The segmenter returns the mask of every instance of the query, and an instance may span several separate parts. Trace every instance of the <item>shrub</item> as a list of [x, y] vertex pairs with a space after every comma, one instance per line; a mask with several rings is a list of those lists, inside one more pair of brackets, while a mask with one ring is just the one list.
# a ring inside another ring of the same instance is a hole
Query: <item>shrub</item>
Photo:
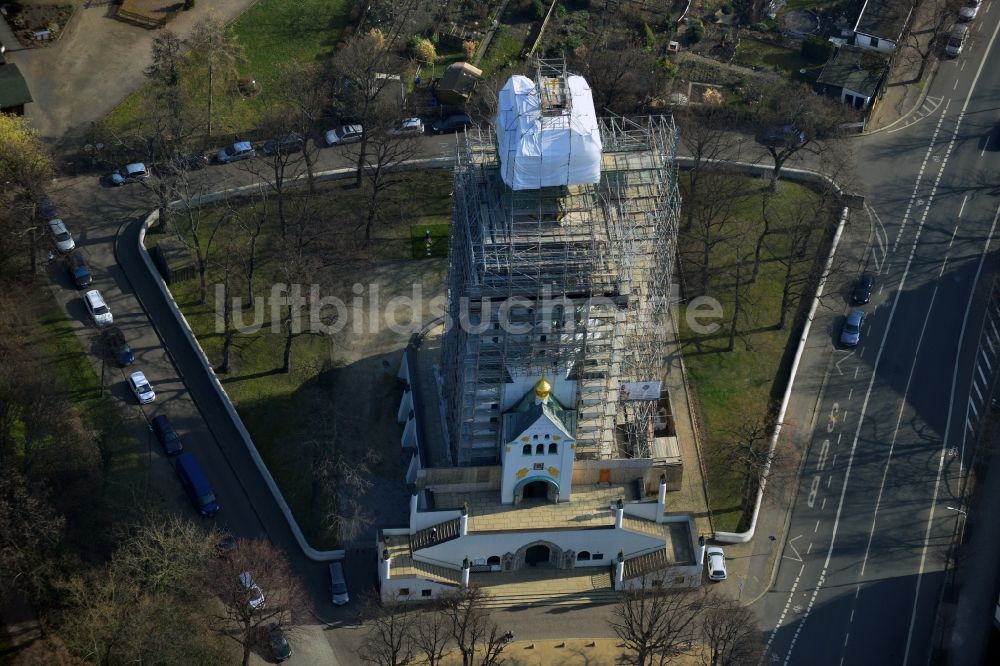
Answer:
[[575, 51], [582, 46], [582, 40], [578, 35], [572, 34], [566, 37], [563, 41], [563, 50]]
[[765, 22], [761, 21], [761, 22], [756, 23], [752, 26], [755, 31], [762, 32], [766, 32], [770, 29], [769, 25]]
[[663, 30], [666, 32], [671, 34], [676, 31], [676, 20], [670, 15], [666, 15], [661, 24]]
[[715, 88], [709, 88], [704, 91], [702, 95], [702, 99], [705, 104], [719, 106], [722, 104], [723, 100], [721, 93]]
[[462, 42], [462, 49], [465, 56], [466, 60], [473, 58], [476, 52], [477, 48], [477, 43], [471, 40], [467, 40]]
[[661, 66], [664, 71], [669, 78], [674, 78], [678, 71], [678, 66], [668, 57], [664, 56], [660, 61]]
[[436, 61], [437, 57], [436, 50], [432, 42], [427, 39], [422, 39], [414, 46], [413, 50], [415, 57], [421, 62], [431, 64]]
[[645, 49], [647, 53], [652, 51], [655, 44], [655, 35], [652, 29], [648, 23], [643, 23], [643, 34], [645, 42]]
[[733, 12], [733, 6], [727, 3], [722, 5], [721, 10], [722, 14], [725, 15], [731, 15]]
[[533, 0], [532, 3], [534, 18], [537, 20], [543, 20], [547, 12], [547, 8], [544, 3], [540, 0]]
[[693, 20], [689, 22], [687, 33], [687, 39], [689, 44], [695, 44], [701, 41], [704, 36], [704, 27], [700, 21]]

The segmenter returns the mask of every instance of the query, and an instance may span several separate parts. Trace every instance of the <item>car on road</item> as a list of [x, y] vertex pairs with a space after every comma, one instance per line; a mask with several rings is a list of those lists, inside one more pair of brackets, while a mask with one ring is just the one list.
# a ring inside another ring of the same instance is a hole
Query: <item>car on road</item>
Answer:
[[472, 120], [467, 114], [455, 114], [434, 122], [430, 127], [432, 134], [441, 134], [461, 131], [472, 126]]
[[155, 401], [155, 392], [142, 371], [137, 371], [130, 374], [128, 382], [130, 388], [140, 404], [146, 404]]
[[331, 600], [336, 605], [346, 605], [349, 601], [349, 596], [342, 562], [338, 561], [333, 561], [329, 565]]
[[361, 141], [363, 134], [363, 127], [359, 124], [343, 125], [340, 129], [327, 131], [325, 135], [326, 145], [331, 146]]
[[209, 157], [203, 153], [199, 152], [191, 153], [177, 155], [169, 160], [168, 165], [174, 169], [181, 171], [199, 170], [208, 166], [210, 162]]
[[116, 326], [110, 326], [102, 331], [102, 338], [105, 351], [113, 356], [119, 367], [129, 367], [134, 361], [134, 355], [129, 346], [121, 329]]
[[859, 344], [861, 335], [861, 328], [864, 322], [866, 316], [864, 311], [857, 309], [853, 309], [848, 314], [845, 320], [841, 331], [840, 342], [843, 346], [850, 347], [854, 347]]
[[150, 423], [153, 432], [159, 442], [167, 455], [178, 455], [183, 452], [183, 445], [180, 437], [177, 433], [169, 419], [166, 415], [157, 415]]
[[805, 144], [808, 138], [806, 133], [792, 124], [787, 124], [783, 125], [768, 127], [758, 136], [760, 143], [766, 146], [801, 146]]
[[256, 610], [262, 608], [265, 604], [265, 597], [263, 592], [253, 579], [250, 572], [244, 571], [239, 576], [239, 581], [246, 593], [247, 598], [247, 602], [252, 609]]
[[972, 0], [967, 6], [963, 7], [959, 10], [959, 20], [966, 22], [974, 20], [976, 17], [980, 8], [980, 0]]
[[107, 176], [108, 183], [114, 186], [120, 186], [129, 183], [145, 181], [149, 178], [150, 172], [148, 168], [142, 163], [130, 163], [114, 171]]
[[292, 656], [292, 650], [288, 641], [280, 627], [275, 623], [271, 623], [268, 629], [269, 648], [271, 656], [276, 662], [282, 662], [288, 659]]
[[271, 156], [276, 155], [280, 153], [285, 155], [300, 152], [304, 149], [305, 142], [302, 137], [295, 133], [291, 133], [280, 136], [276, 139], [268, 140], [263, 147], [263, 151], [266, 155]]
[[89, 268], [82, 254], [78, 250], [74, 250], [65, 256], [65, 264], [67, 271], [73, 279], [76, 288], [81, 289], [86, 287], [92, 284], [92, 276]]
[[851, 295], [851, 303], [855, 305], [862, 305], [870, 302], [874, 280], [874, 276], [870, 273], [864, 273], [858, 280]]
[[708, 567], [708, 576], [711, 581], [722, 581], [727, 579], [727, 573], [725, 557], [723, 549], [719, 547], [709, 547], [706, 551]]
[[113, 315], [99, 291], [97, 289], [88, 291], [84, 295], [84, 299], [85, 306], [90, 316], [96, 325], [100, 327], [110, 326], [113, 322]]
[[965, 42], [968, 36], [969, 26], [962, 23], [959, 23], [953, 27], [946, 45], [945, 51], [948, 56], [957, 57], [962, 51]]
[[216, 159], [219, 164], [227, 164], [231, 162], [252, 158], [256, 156], [256, 152], [252, 145], [249, 141], [238, 141], [219, 150]]
[[424, 134], [424, 125], [420, 118], [414, 117], [403, 119], [399, 126], [391, 130], [390, 134], [394, 136], [415, 136]]
[[201, 515], [212, 516], [219, 512], [220, 508], [211, 486], [201, 466], [193, 454], [185, 451], [176, 457], [176, 472], [187, 494]]
[[75, 242], [72, 236], [61, 219], [57, 218], [48, 221], [48, 228], [57, 248], [61, 252], [66, 253], [71, 251], [76, 247]]

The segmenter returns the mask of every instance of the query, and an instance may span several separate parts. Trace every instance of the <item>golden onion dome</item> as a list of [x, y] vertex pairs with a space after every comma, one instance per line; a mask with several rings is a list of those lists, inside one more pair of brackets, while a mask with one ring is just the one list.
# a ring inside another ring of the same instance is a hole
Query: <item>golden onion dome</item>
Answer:
[[543, 377], [535, 384], [535, 394], [538, 400], [543, 402], [547, 400], [551, 392], [552, 388], [551, 384]]

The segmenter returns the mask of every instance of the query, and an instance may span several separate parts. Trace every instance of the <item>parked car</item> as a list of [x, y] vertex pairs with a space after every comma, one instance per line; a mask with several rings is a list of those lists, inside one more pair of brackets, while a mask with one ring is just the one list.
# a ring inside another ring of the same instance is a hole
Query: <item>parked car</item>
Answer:
[[88, 266], [83, 256], [77, 249], [66, 255], [65, 260], [65, 265], [68, 272], [72, 278], [76, 287], [81, 289], [92, 284], [92, 276]]
[[107, 178], [109, 183], [114, 186], [120, 186], [129, 183], [140, 182], [148, 179], [150, 174], [149, 169], [142, 163], [133, 163], [124, 166], [112, 172]]
[[72, 251], [75, 247], [75, 242], [72, 236], [61, 219], [56, 218], [48, 221], [48, 228], [58, 250], [65, 253]]
[[151, 429], [167, 455], [178, 455], [183, 452], [183, 445], [180, 437], [173, 427], [169, 419], [166, 415], [159, 415], [151, 420]]
[[252, 145], [249, 141], [238, 141], [221, 149], [218, 153], [216, 159], [221, 164], [227, 164], [231, 162], [252, 158], [256, 156], [256, 152]]
[[247, 596], [247, 601], [251, 608], [255, 610], [263, 607], [265, 603], [265, 599], [264, 594], [260, 587], [255, 583], [250, 572], [244, 571], [239, 576], [239, 580], [245, 591]]
[[805, 144], [808, 138], [806, 133], [795, 126], [791, 124], [780, 125], [767, 128], [762, 132], [759, 138], [760, 143], [769, 146], [800, 146]]
[[342, 562], [338, 561], [334, 561], [329, 564], [331, 599], [335, 605], [346, 605], [349, 601], [349, 596]]
[[959, 20], [966, 22], [974, 20], [978, 13], [980, 6], [980, 0], [972, 0], [967, 6], [963, 7], [959, 10]]
[[343, 125], [339, 130], [330, 130], [326, 132], [325, 137], [326, 145], [331, 146], [361, 141], [363, 134], [363, 128], [360, 124]]
[[129, 367], [134, 361], [134, 356], [129, 346], [121, 329], [115, 326], [110, 326], [102, 331], [102, 338], [105, 350], [113, 356], [120, 367]]
[[208, 166], [210, 162], [209, 157], [203, 153], [199, 152], [176, 155], [169, 162], [169, 166], [177, 170], [182, 170], [186, 171], [193, 170], [199, 170]]
[[85, 306], [90, 316], [96, 325], [100, 327], [109, 326], [113, 323], [113, 314], [98, 290], [89, 290], [84, 295], [84, 299]]
[[130, 388], [140, 404], [146, 404], [155, 401], [155, 392], [142, 371], [137, 371], [130, 374], [128, 381]]
[[56, 210], [54, 203], [47, 195], [37, 202], [37, 212], [43, 219], [48, 220], [55, 219], [60, 217]]
[[401, 136], [422, 135], [424, 132], [424, 125], [420, 118], [414, 117], [403, 119], [399, 126], [389, 132], [394, 136]]
[[727, 572], [724, 552], [722, 548], [718, 547], [709, 547], [706, 552], [708, 565], [708, 576], [711, 581], [722, 581], [727, 579]]
[[431, 126], [431, 132], [435, 134], [447, 133], [460, 131], [472, 126], [472, 120], [467, 114], [456, 114], [434, 122]]
[[859, 344], [861, 335], [861, 328], [865, 319], [865, 312], [858, 309], [853, 309], [848, 314], [843, 325], [840, 338], [840, 343], [845, 346], [850, 347], [854, 347]]
[[292, 650], [287, 640], [280, 627], [276, 623], [271, 623], [268, 629], [269, 645], [271, 656], [274, 660], [280, 663], [288, 659], [292, 656]]
[[264, 144], [263, 149], [264, 153], [270, 156], [278, 154], [288, 154], [300, 152], [304, 149], [305, 142], [301, 136], [294, 133], [290, 133], [268, 141]]
[[859, 279], [851, 295], [851, 303], [855, 305], [862, 305], [870, 302], [873, 285], [874, 277], [871, 273], [864, 273]]
[[189, 452], [185, 452], [176, 457], [176, 472], [187, 494], [201, 515], [211, 516], [218, 512], [220, 508], [208, 479], [194, 455]]
[[968, 36], [969, 26], [961, 23], [954, 26], [948, 40], [945, 51], [948, 56], [957, 57], [961, 52]]

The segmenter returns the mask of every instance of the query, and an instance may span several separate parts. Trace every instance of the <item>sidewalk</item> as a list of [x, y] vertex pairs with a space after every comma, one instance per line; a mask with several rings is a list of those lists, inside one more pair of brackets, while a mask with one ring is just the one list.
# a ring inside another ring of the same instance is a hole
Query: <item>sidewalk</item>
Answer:
[[[576, 639], [558, 640], [550, 639], [534, 641], [516, 641], [506, 646], [502, 654], [505, 664], [512, 666], [586, 666], [593, 665], [610, 666], [628, 663], [624, 659], [625, 652], [617, 639]], [[689, 666], [702, 663], [699, 658], [693, 655], [680, 655], [669, 662], [681, 666]], [[455, 666], [462, 663], [461, 657], [456, 650], [447, 655], [442, 662], [443, 666]]]
[[[915, 55], [915, 48], [903, 46], [894, 58], [889, 80], [886, 84], [883, 97], [877, 103], [869, 118], [864, 135], [875, 133], [889, 128], [911, 114], [923, 105], [927, 91], [938, 67], [938, 58], [932, 54], [928, 59], [922, 71], [919, 57], [905, 57]], [[929, 44], [937, 35], [934, 29], [936, 2], [926, 2], [919, 5], [911, 26], [912, 34], [916, 36], [920, 51], [926, 51]]]
[[2, 14], [0, 14], [0, 41], [4, 46], [8, 54], [15, 51], [18, 51], [24, 48], [17, 39], [6, 20], [6, 17]]

